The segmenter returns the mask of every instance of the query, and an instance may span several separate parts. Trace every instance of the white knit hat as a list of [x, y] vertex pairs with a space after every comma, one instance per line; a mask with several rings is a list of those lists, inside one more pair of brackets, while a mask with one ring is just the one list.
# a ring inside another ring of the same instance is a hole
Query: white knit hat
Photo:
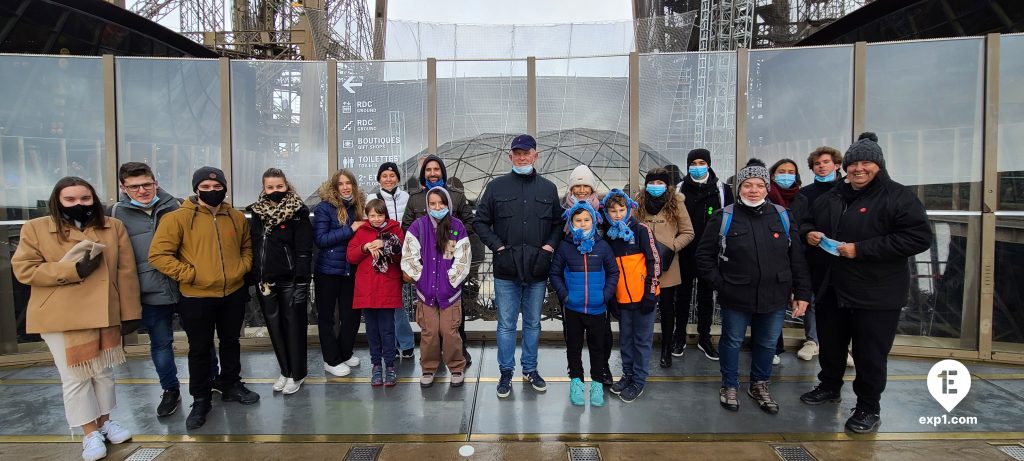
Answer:
[[596, 192], [596, 183], [594, 173], [585, 165], [579, 165], [571, 172], [567, 181], [569, 190], [576, 185], [586, 185]]

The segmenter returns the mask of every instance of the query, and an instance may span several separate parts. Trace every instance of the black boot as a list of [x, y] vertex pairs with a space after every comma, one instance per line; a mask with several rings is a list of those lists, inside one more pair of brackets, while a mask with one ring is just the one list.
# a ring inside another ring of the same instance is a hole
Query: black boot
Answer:
[[198, 429], [204, 425], [206, 421], [206, 416], [212, 407], [210, 398], [194, 398], [194, 401], [191, 407], [192, 408], [186, 420], [186, 429], [191, 430]]
[[164, 391], [160, 403], [158, 404], [157, 411], [158, 417], [163, 417], [175, 413], [178, 408], [180, 400], [180, 391], [176, 389]]
[[686, 340], [686, 335], [678, 335], [682, 337], [680, 337], [675, 339], [673, 347], [671, 353], [672, 356], [677, 357], [681, 357], [685, 354]]
[[659, 364], [660, 368], [670, 368], [672, 364], [672, 350], [671, 343], [665, 342], [661, 342], [661, 356]]

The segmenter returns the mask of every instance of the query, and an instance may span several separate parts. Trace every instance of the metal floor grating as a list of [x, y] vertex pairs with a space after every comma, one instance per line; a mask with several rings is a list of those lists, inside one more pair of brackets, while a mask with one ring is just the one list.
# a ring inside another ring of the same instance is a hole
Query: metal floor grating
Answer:
[[568, 449], [568, 453], [569, 461], [601, 461], [601, 455], [598, 447], [594, 446], [570, 446]]
[[772, 447], [778, 456], [784, 461], [817, 461], [805, 448], [799, 445], [773, 445]]
[[382, 446], [378, 446], [355, 446], [350, 448], [344, 459], [346, 461], [375, 461], [381, 452]]
[[152, 461], [160, 455], [167, 449], [163, 448], [151, 448], [143, 447], [137, 449], [128, 456], [124, 461]]
[[999, 449], [1009, 456], [1016, 460], [1020, 461], [1024, 461], [1024, 445], [1017, 444], [1019, 445], [1002, 445], [998, 446]]

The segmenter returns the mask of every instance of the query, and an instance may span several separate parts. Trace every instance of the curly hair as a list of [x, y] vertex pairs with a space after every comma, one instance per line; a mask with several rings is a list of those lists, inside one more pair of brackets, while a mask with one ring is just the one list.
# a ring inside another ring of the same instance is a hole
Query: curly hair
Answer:
[[350, 182], [352, 189], [352, 203], [355, 214], [354, 221], [360, 221], [364, 220], [365, 197], [360, 191], [356, 177], [352, 172], [346, 169], [340, 169], [331, 177], [331, 192], [338, 197], [341, 206], [337, 206], [337, 216], [340, 224], [344, 225], [347, 224], [348, 216], [347, 210], [340, 198], [338, 191], [341, 176], [345, 176]]
[[[666, 220], [678, 228], [680, 224], [677, 217], [681, 212], [685, 213], [682, 195], [669, 186], [669, 190], [665, 192], [671, 194], [659, 213], [666, 213]], [[645, 187], [637, 194], [636, 201], [638, 202], [637, 215], [638, 220], [644, 221], [648, 216], [646, 205], [648, 199]], [[666, 168], [654, 168], [648, 172], [648, 175], [670, 175], [671, 173]]]

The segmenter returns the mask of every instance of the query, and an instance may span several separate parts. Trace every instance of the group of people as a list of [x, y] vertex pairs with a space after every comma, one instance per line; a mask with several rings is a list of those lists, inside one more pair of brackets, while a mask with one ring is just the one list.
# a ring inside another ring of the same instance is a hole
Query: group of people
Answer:
[[[511, 395], [519, 316], [522, 320], [521, 370], [524, 381], [539, 392], [548, 386], [536, 367], [541, 308], [549, 282], [562, 308], [571, 404], [603, 406], [605, 387], [628, 403], [645, 391], [657, 312], [661, 311], [661, 368], [684, 354], [691, 304], [697, 309], [697, 349], [721, 365], [720, 405], [738, 411], [739, 353], [749, 326], [752, 358], [748, 394], [765, 413], [780, 411], [768, 387], [787, 309], [804, 320], [808, 338], [798, 354], [805, 361], [819, 355], [819, 386], [800, 397], [807, 404], [838, 403], [851, 341], [857, 404], [845, 427], [854, 432], [877, 431], [888, 354], [909, 288], [908, 259], [930, 247], [931, 231], [921, 202], [909, 191], [889, 178], [876, 136], [865, 132], [845, 154], [824, 146], [807, 157], [816, 182], [802, 188], [796, 161], [784, 159], [769, 167], [754, 159], [738, 172], [731, 186], [718, 178], [705, 148], [689, 152], [685, 172], [673, 166], [651, 169], [635, 197], [615, 188], [602, 194], [591, 170], [582, 165], [571, 171], [564, 196], [534, 168], [539, 156], [535, 139], [528, 135], [515, 136], [509, 149], [510, 173], [491, 179], [472, 212], [464, 193], [450, 185], [442, 158], [424, 157], [419, 172], [420, 191], [401, 191], [399, 166], [385, 162], [378, 171], [379, 191], [363, 194], [353, 173], [343, 168], [322, 184], [312, 214], [282, 170], [272, 168], [263, 173], [260, 197], [243, 213], [225, 201], [228, 185], [223, 171], [206, 166], [193, 173], [193, 195], [180, 200], [161, 190], [149, 165], [130, 161], [119, 168], [120, 201], [105, 210], [92, 185], [78, 177], [58, 180], [48, 201], [48, 215], [25, 223], [12, 264], [17, 279], [31, 286], [27, 330], [43, 335], [61, 375], [68, 424], [84, 429], [83, 459], [94, 460], [106, 456], [105, 442], [122, 443], [131, 432], [108, 417], [115, 404], [113, 366], [125, 361], [121, 337], [144, 325], [150, 336], [152, 358], [164, 392], [156, 410], [159, 417], [175, 413], [181, 400], [173, 353], [172, 315], [177, 312], [188, 339], [189, 392], [193, 398], [186, 428], [203, 427], [215, 392], [225, 401], [253, 404], [261, 397], [241, 382], [239, 333], [253, 286], [281, 372], [272, 389], [289, 395], [299, 391], [307, 373], [307, 302], [314, 295], [325, 372], [342, 377], [361, 364], [353, 349], [361, 319], [365, 321], [373, 387], [396, 385], [395, 359], [414, 357], [415, 342], [405, 305], [413, 297], [420, 334], [421, 387], [431, 387], [443, 362], [452, 387], [462, 386], [471, 358], [466, 348], [461, 294], [472, 264], [469, 237], [474, 234], [491, 250], [497, 313], [498, 398]], [[613, 318], [618, 320], [622, 370], [616, 382], [609, 367]], [[710, 334], [715, 296], [721, 308], [722, 331], [717, 350]], [[584, 342], [589, 349], [591, 382], [588, 397], [582, 360]]]

